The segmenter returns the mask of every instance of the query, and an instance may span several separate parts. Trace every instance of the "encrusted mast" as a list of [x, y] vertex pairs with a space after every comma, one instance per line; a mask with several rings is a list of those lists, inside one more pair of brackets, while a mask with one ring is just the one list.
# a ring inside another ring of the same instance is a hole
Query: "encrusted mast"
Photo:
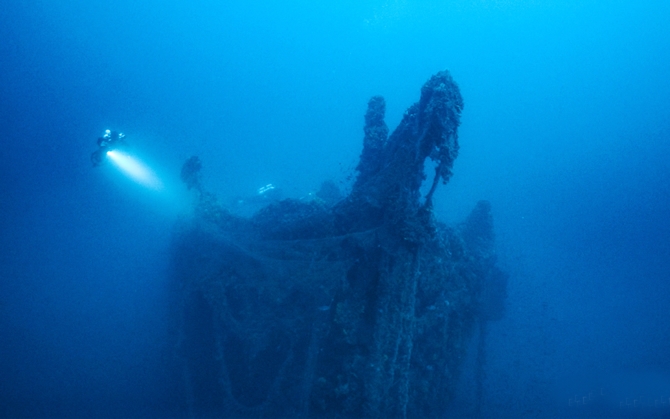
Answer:
[[[452, 229], [434, 220], [431, 209], [433, 193], [440, 180], [448, 182], [458, 150], [457, 129], [463, 104], [459, 89], [445, 70], [432, 77], [422, 88], [420, 101], [410, 107], [391, 136], [384, 122], [385, 99], [375, 96], [369, 101], [357, 179], [349, 195], [332, 205], [320, 199], [311, 201], [285, 200], [268, 205], [249, 219], [235, 216], [217, 204], [212, 194], [203, 191], [198, 178], [199, 160], [190, 158], [181, 173], [186, 184], [198, 190], [200, 199], [194, 220], [181, 226], [175, 240], [175, 273], [178, 281], [181, 319], [178, 342], [185, 373], [184, 389], [192, 416], [342, 418], [422, 418], [443, 416], [455, 386], [468, 339], [485, 310], [481, 298], [488, 278], [496, 272], [489, 204], [482, 203], [463, 225]], [[429, 192], [421, 199], [425, 160], [432, 159], [435, 169]]]
[[458, 154], [458, 129], [463, 102], [459, 89], [447, 71], [442, 71], [432, 77], [422, 88], [420, 101], [408, 109], [399, 125], [390, 137], [386, 138], [388, 130], [384, 121], [385, 103], [383, 97], [375, 96], [369, 101], [366, 118], [364, 146], [358, 167], [359, 175], [350, 195], [342, 204], [343, 218], [358, 222], [359, 226], [346, 226], [344, 230], [375, 226], [381, 220], [388, 224], [405, 224], [415, 218], [421, 209], [420, 202], [420, 189], [425, 177], [424, 166], [427, 159], [433, 160], [435, 167], [435, 173], [430, 190], [424, 198], [423, 210], [430, 210], [432, 206], [432, 196], [440, 180], [446, 183], [452, 174], [453, 163]]

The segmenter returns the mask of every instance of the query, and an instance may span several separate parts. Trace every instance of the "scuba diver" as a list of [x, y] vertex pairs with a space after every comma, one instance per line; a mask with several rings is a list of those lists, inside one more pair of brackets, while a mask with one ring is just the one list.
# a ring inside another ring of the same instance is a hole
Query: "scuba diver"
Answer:
[[98, 150], [94, 151], [91, 155], [91, 161], [94, 166], [99, 166], [102, 162], [107, 152], [113, 150], [120, 148], [126, 145], [124, 138], [124, 134], [114, 131], [106, 130], [103, 136], [97, 139]]

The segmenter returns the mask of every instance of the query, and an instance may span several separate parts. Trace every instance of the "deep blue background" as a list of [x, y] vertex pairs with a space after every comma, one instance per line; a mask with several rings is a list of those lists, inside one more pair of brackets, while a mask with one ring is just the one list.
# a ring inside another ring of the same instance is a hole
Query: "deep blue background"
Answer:
[[[191, 200], [178, 181], [179, 165], [193, 153], [203, 159], [206, 186], [225, 200], [248, 195], [271, 181], [291, 197], [305, 196], [327, 178], [346, 184], [361, 150], [363, 117], [368, 97], [379, 93], [387, 99], [387, 123], [393, 129], [430, 75], [448, 68], [461, 88], [465, 104], [460, 134], [461, 150], [451, 183], [436, 193], [437, 216], [451, 224], [464, 218], [479, 198], [492, 201], [502, 265], [510, 272], [508, 317], [490, 326], [484, 415], [516, 417], [670, 415], [670, 3], [663, 1], [521, 1], [176, 1], [4, 1], [0, 11], [0, 416], [164, 416], [179, 411], [178, 397], [163, 367], [169, 324], [168, 282], [170, 231]], [[152, 164], [167, 186], [161, 193], [140, 188], [108, 167], [92, 169], [88, 157], [105, 128], [125, 131], [136, 153]], [[472, 388], [466, 375], [453, 412], [471, 414]]]

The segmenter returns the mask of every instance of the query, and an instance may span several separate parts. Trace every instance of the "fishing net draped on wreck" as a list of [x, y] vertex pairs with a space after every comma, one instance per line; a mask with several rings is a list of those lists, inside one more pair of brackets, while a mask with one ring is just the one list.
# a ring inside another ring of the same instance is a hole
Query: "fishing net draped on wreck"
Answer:
[[[433, 76], [422, 88], [420, 101], [410, 107], [391, 136], [384, 121], [385, 103], [381, 96], [371, 98], [365, 117], [364, 146], [357, 169], [358, 176], [348, 195], [336, 201], [318, 198], [308, 202], [287, 199], [270, 204], [249, 218], [235, 216], [220, 204], [200, 183], [200, 161], [194, 156], [182, 168], [182, 180], [199, 195], [194, 217], [175, 232], [174, 270], [179, 287], [179, 352], [188, 407], [193, 416], [348, 418], [436, 417], [442, 414], [451, 399], [469, 338], [479, 317], [492, 315], [482, 310], [485, 284], [495, 268], [491, 215], [488, 203], [481, 201], [467, 220], [454, 228], [436, 221], [432, 213], [432, 196], [438, 183], [448, 181], [458, 151], [457, 130], [463, 104], [459, 89], [446, 70]], [[430, 177], [420, 194], [428, 170]]]

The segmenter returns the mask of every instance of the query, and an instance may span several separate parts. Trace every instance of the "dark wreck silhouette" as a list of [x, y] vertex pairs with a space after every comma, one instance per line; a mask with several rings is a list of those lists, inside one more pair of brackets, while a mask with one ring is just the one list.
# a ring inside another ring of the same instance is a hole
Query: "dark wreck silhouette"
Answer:
[[178, 315], [175, 344], [187, 412], [194, 417], [415, 418], [438, 417], [445, 413], [454, 391], [470, 337], [479, 329], [484, 337], [485, 322], [503, 317], [506, 277], [496, 266], [490, 205], [482, 200], [463, 223], [450, 227], [436, 220], [432, 211], [433, 193], [440, 182], [448, 182], [459, 147], [457, 133], [463, 102], [458, 88], [446, 70], [435, 75], [422, 88], [420, 101], [410, 107], [391, 136], [384, 121], [385, 101], [379, 96], [371, 98], [365, 118], [364, 143], [354, 185], [348, 195], [339, 199], [329, 183], [310, 201], [286, 199], [269, 204], [248, 219], [231, 214], [200, 182], [201, 161], [194, 156], [183, 165], [182, 179], [198, 196], [194, 217], [179, 224], [174, 237], [175, 309]]

